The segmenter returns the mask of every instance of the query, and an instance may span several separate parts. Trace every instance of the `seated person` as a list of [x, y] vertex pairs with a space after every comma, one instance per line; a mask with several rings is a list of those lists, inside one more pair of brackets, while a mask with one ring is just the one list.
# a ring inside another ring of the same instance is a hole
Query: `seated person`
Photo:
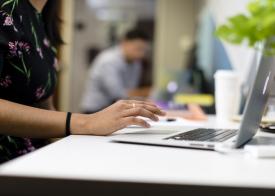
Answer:
[[97, 56], [90, 69], [84, 94], [82, 101], [81, 106], [82, 111], [86, 113], [93, 113], [98, 111], [110, 105], [119, 99], [123, 99], [127, 98], [131, 96], [134, 89], [138, 87], [141, 71], [141, 62], [145, 56], [148, 48], [148, 43], [149, 39], [147, 35], [143, 32], [139, 30], [135, 29], [128, 32], [117, 46], [107, 49], [102, 52]]
[[56, 53], [56, 49], [63, 43], [59, 31], [58, 24], [59, 0], [22, 0], [18, 1], [12, 0], [0, 0], [0, 163], [7, 161], [32, 151], [39, 147], [36, 144], [33, 139], [43, 139], [63, 137], [71, 134], [80, 135], [99, 135], [104, 136], [131, 125], [136, 125], [144, 127], [150, 126], [147, 122], [136, 116], [142, 116], [157, 121], [159, 115], [164, 115], [165, 113], [152, 103], [132, 100], [120, 101], [99, 112], [92, 114], [84, 114], [56, 111], [53, 105], [53, 101], [52, 97], [57, 83], [57, 76], [58, 66]]

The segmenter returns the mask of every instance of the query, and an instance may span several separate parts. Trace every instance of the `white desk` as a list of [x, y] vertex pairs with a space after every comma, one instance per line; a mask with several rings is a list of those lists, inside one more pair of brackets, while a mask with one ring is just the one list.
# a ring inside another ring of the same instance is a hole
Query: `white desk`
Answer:
[[[70, 179], [76, 181], [81, 180], [87, 182], [97, 182], [132, 183], [151, 184], [160, 185], [156, 187], [161, 194], [163, 185], [175, 185], [178, 187], [192, 186], [207, 187], [220, 187], [234, 187], [241, 190], [243, 187], [247, 191], [253, 188], [258, 189], [275, 189], [275, 159], [249, 159], [239, 155], [222, 155], [218, 153], [210, 151], [195, 150], [178, 148], [160, 147], [113, 143], [109, 141], [113, 138], [111, 137], [77, 136], [70, 136], [30, 154], [8, 163], [0, 167], [0, 176], [14, 176], [42, 179], [46, 178], [55, 179]], [[216, 127], [215, 119], [211, 118], [204, 127]], [[5, 181], [10, 183], [9, 187], [16, 184], [10, 180]], [[236, 127], [236, 124], [231, 124], [232, 129]], [[123, 130], [123, 132], [131, 132], [132, 130]], [[179, 129], [178, 125], [173, 129]]]

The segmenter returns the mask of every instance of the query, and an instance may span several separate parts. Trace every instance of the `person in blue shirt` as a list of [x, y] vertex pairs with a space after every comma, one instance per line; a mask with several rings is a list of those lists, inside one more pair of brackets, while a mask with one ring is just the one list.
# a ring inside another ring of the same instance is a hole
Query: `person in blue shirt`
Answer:
[[149, 47], [149, 37], [143, 32], [137, 29], [134, 29], [127, 32], [121, 41], [118, 45], [105, 50], [100, 53], [93, 62], [89, 71], [86, 86], [81, 105], [81, 110], [87, 113], [92, 113], [100, 110], [110, 105], [120, 99], [128, 99], [130, 91], [137, 88], [140, 80], [141, 72], [141, 62], [145, 57]]

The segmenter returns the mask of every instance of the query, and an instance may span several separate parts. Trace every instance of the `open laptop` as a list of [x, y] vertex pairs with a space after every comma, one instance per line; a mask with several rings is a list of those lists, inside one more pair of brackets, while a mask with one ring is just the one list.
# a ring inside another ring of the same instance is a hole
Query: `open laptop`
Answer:
[[[230, 147], [237, 148], [241, 147], [252, 139], [256, 133], [259, 127], [260, 122], [266, 106], [271, 89], [274, 80], [275, 72], [275, 67], [273, 58], [268, 58], [262, 57], [260, 65], [257, 70], [257, 74], [255, 78], [247, 100], [242, 121], [239, 130], [227, 129], [210, 129], [200, 128], [191, 130], [183, 127], [183, 130], [178, 132], [171, 135], [163, 136], [159, 137], [159, 135], [153, 136], [153, 134], [147, 135], [142, 136], [133, 134], [116, 136], [115, 136], [112, 141], [126, 143], [143, 144], [154, 145], [169, 146], [190, 148], [194, 148], [214, 150], [216, 145], [223, 143], [231, 144]], [[254, 138], [257, 140], [257, 137]]]

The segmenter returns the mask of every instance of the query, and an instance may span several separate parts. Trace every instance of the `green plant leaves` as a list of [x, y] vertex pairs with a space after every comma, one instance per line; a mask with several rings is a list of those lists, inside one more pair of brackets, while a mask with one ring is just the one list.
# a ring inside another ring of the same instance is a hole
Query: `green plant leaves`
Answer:
[[274, 42], [275, 32], [275, 0], [254, 0], [248, 4], [247, 8], [248, 12], [247, 14], [239, 14], [228, 19], [227, 23], [217, 28], [216, 35], [226, 41], [235, 44], [240, 44], [246, 42], [252, 47], [256, 47], [257, 44], [261, 42], [271, 42], [266, 49], [266, 54], [275, 55], [275, 46]]

